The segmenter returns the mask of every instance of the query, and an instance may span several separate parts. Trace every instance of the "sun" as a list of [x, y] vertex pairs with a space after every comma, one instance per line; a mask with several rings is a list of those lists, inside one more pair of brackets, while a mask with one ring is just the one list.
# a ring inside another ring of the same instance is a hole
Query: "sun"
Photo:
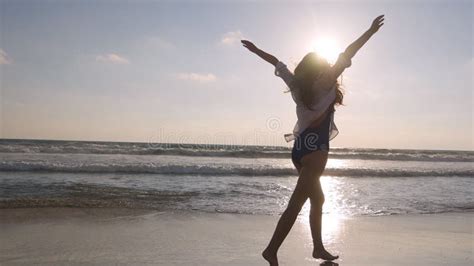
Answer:
[[313, 45], [312, 46], [315, 52], [320, 56], [326, 59], [329, 63], [333, 64], [335, 63], [340, 52], [341, 52], [340, 47], [336, 41], [334, 39], [325, 37], [324, 38], [320, 38], [313, 41]]

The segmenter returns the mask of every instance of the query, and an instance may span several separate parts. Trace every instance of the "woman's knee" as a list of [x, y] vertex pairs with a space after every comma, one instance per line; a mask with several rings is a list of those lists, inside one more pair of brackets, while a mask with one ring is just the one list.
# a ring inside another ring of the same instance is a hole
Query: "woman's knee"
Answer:
[[322, 194], [322, 191], [314, 193], [313, 194], [310, 198], [311, 202], [311, 206], [318, 207], [322, 207], [325, 201], [325, 197], [323, 192]]

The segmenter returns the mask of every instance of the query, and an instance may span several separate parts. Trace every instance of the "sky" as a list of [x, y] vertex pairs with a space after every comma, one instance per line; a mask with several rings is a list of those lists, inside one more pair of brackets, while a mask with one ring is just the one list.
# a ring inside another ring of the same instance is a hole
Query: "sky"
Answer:
[[473, 9], [471, 1], [254, 1], [16, 1], [0, 0], [0, 138], [197, 143], [214, 144], [274, 145], [291, 146], [283, 139], [283, 134], [291, 132], [296, 121], [295, 105], [283, 81], [274, 75], [274, 68], [242, 47], [239, 42], [242, 38], [251, 40], [260, 48], [274, 55], [292, 70], [305, 54], [314, 50], [315, 44], [324, 39], [331, 40], [335, 51], [340, 52], [368, 29], [375, 16], [385, 14], [385, 24], [353, 58], [352, 66], [343, 73], [342, 82], [345, 93], [345, 105], [336, 110], [335, 121], [341, 133], [331, 142], [331, 147], [473, 150], [473, 71], [472, 35]]

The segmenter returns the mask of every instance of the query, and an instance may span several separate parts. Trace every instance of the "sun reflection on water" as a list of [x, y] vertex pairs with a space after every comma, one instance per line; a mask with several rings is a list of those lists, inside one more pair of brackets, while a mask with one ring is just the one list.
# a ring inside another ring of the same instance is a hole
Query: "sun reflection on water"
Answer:
[[[340, 187], [343, 182], [331, 176], [321, 176], [320, 179], [321, 184], [325, 197], [325, 202], [323, 206], [322, 238], [325, 243], [330, 244], [334, 242], [338, 238], [341, 233], [342, 220], [346, 218], [338, 202], [341, 202], [342, 195], [340, 191]], [[305, 204], [302, 210], [300, 220], [305, 224], [309, 234], [311, 234], [309, 224], [310, 202], [309, 199]], [[340, 160], [332, 160], [334, 164], [338, 164]], [[337, 167], [336, 165], [331, 167]]]
[[347, 161], [349, 160], [337, 159], [330, 159], [327, 161], [326, 168], [331, 168], [331, 169], [335, 168], [337, 169], [342, 168], [346, 168], [351, 164]]

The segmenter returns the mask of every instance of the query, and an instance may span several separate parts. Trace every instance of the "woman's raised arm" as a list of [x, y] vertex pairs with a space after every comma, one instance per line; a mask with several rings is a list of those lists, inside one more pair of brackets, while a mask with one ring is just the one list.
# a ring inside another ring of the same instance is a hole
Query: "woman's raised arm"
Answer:
[[369, 40], [371, 36], [377, 32], [384, 23], [383, 24], [384, 19], [384, 15], [381, 15], [374, 19], [372, 23], [371, 27], [361, 36], [355, 41], [347, 47], [344, 53], [348, 58], [349, 59], [351, 59], [364, 44]]
[[345, 51], [341, 54], [336, 62], [332, 67], [330, 72], [329, 72], [332, 78], [337, 78], [341, 75], [345, 68], [349, 67], [351, 64], [351, 60], [358, 51], [370, 38], [374, 34], [378, 31], [383, 24], [384, 18], [384, 14], [374, 19], [370, 28], [361, 36], [355, 41], [347, 47]]
[[265, 52], [266, 51], [261, 50], [258, 48], [251, 42], [247, 40], [241, 40], [242, 43], [244, 47], [245, 47], [250, 51], [254, 53], [264, 60], [273, 65], [275, 67], [279, 60], [274, 56]]

